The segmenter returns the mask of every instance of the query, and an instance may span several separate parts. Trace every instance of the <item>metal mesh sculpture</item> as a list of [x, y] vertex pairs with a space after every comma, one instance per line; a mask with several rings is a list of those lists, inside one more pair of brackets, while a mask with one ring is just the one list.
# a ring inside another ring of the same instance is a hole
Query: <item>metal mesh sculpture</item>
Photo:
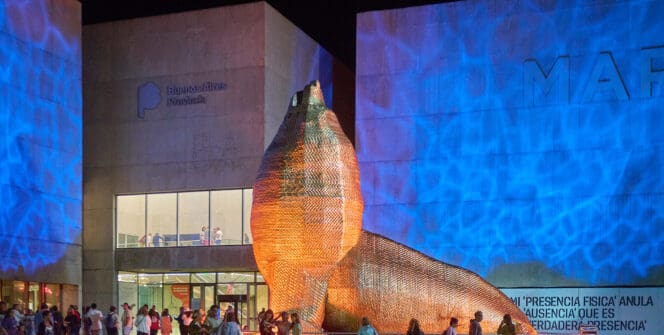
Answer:
[[411, 318], [415, 317], [420, 321], [420, 325], [426, 333], [439, 333], [448, 327], [451, 316], [459, 319], [458, 333], [468, 333], [469, 320], [474, 318], [474, 312], [479, 309], [483, 311], [484, 319], [481, 323], [486, 333], [494, 332], [505, 314], [510, 314], [518, 327], [519, 333], [535, 333], [526, 316], [506, 295], [473, 272], [435, 260], [412, 249], [383, 237], [364, 231], [358, 243], [339, 264], [328, 283], [328, 295], [324, 328], [332, 330], [346, 330], [357, 329], [361, 316], [368, 316], [379, 331], [394, 333], [404, 332]]
[[357, 159], [352, 145], [343, 132], [334, 113], [326, 108], [318, 81], [306, 86], [304, 90], [293, 96], [288, 112], [274, 139], [264, 154], [254, 187], [251, 225], [255, 258], [259, 269], [271, 288], [271, 308], [277, 311], [288, 310], [298, 310], [302, 319], [318, 326], [322, 325], [328, 278], [337, 264], [356, 243], [361, 230], [363, 203], [360, 191]]
[[445, 329], [452, 315], [460, 320], [459, 332], [466, 332], [475, 310], [483, 310], [485, 319], [482, 324], [490, 332], [497, 327], [504, 314], [510, 313], [522, 332], [536, 334], [527, 318], [507, 296], [473, 272], [440, 262], [393, 241], [361, 230], [363, 204], [360, 189], [358, 165], [352, 144], [345, 136], [333, 112], [325, 107], [318, 82], [313, 82], [294, 96], [286, 116], [273, 141], [265, 152], [254, 188], [251, 222], [254, 255], [259, 269], [270, 286], [271, 308], [276, 311], [297, 310], [308, 331], [325, 324], [326, 329], [338, 331], [356, 331], [361, 317], [368, 316], [379, 331], [396, 333], [405, 331], [410, 318], [417, 317], [426, 332], [435, 333]]

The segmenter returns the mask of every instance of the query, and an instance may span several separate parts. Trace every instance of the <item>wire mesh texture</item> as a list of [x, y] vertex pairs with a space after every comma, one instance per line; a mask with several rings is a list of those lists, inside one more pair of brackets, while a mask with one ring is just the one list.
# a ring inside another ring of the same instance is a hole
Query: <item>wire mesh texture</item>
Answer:
[[334, 113], [325, 106], [319, 83], [315, 81], [293, 96], [289, 109], [274, 139], [264, 154], [254, 186], [251, 225], [254, 255], [259, 269], [270, 288], [270, 308], [276, 312], [283, 311], [299, 312], [305, 333], [324, 329], [334, 331], [357, 331], [362, 317], [368, 316], [380, 333], [405, 333], [410, 318], [417, 318], [426, 333], [439, 333], [446, 329], [451, 317], [459, 319], [458, 333], [467, 333], [475, 310], [483, 310], [484, 316], [483, 327], [488, 334], [498, 328], [504, 314], [510, 314], [517, 325], [519, 333], [536, 334], [527, 317], [505, 294], [473, 272], [438, 261], [394, 241], [362, 230], [363, 201], [360, 191], [359, 169], [353, 146], [343, 132]]
[[417, 318], [424, 333], [440, 333], [447, 328], [451, 317], [455, 317], [459, 320], [458, 333], [468, 333], [470, 321], [477, 310], [483, 311], [484, 320], [480, 323], [485, 333], [495, 332], [503, 318], [504, 314], [510, 314], [517, 327], [518, 333], [536, 333], [530, 324], [526, 315], [501, 291], [471, 271], [438, 261], [408, 247], [376, 234], [363, 231], [358, 243], [339, 264], [328, 282], [328, 292], [325, 321], [323, 327], [327, 330], [357, 330], [361, 317], [366, 316], [371, 320], [374, 327], [381, 333], [405, 333], [410, 319]]
[[293, 96], [289, 109], [275, 137], [264, 154], [254, 187], [251, 223], [255, 259], [260, 270], [271, 289], [270, 302], [271, 308], [276, 311], [297, 310], [302, 320], [321, 326], [324, 314], [324, 304], [327, 288], [327, 280], [337, 264], [356, 243], [360, 234], [363, 208], [357, 159], [352, 144], [345, 135], [334, 113], [326, 107], [319, 82], [315, 81]]

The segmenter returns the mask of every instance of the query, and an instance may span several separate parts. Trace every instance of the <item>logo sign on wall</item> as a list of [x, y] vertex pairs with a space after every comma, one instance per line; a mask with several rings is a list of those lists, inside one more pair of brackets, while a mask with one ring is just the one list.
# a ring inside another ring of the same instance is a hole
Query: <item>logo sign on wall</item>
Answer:
[[[165, 91], [167, 96], [166, 103], [166, 107], [184, 106], [202, 104], [207, 104], [208, 92], [220, 91], [226, 89], [226, 84], [222, 82], [211, 81], [207, 81], [199, 84], [176, 84], [167, 86]], [[151, 81], [145, 83], [138, 87], [137, 94], [137, 117], [143, 119], [146, 111], [156, 109], [161, 103], [162, 98], [161, 94], [161, 90], [158, 85]]]
[[506, 289], [501, 290], [509, 297], [527, 314], [534, 328], [540, 333], [575, 333], [584, 325], [595, 326], [601, 335], [658, 335], [664, 327], [664, 321], [659, 314], [664, 302], [664, 287], [641, 287], [637, 288], [540, 288]]

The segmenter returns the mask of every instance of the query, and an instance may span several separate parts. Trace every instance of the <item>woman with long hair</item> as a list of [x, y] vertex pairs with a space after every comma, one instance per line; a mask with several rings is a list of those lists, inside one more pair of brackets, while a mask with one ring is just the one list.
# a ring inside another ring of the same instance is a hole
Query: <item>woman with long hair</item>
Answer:
[[172, 331], [172, 318], [169, 313], [169, 309], [163, 309], [161, 316], [161, 334], [164, 335], [170, 335]]
[[515, 335], [516, 333], [515, 326], [512, 321], [511, 315], [509, 314], [505, 314], [503, 319], [501, 323], [498, 328], [497, 333], [499, 335]]
[[135, 324], [137, 331], [138, 335], [147, 335], [150, 333], [151, 323], [151, 319], [149, 315], [148, 308], [147, 306], [143, 306], [139, 311], [136, 317]]
[[272, 327], [274, 326], [274, 312], [270, 309], [268, 309], [265, 313], [259, 325], [259, 327], [260, 335], [273, 335]]
[[221, 333], [222, 320], [217, 319], [217, 309], [215, 308], [210, 308], [210, 309], [207, 314], [203, 325], [206, 330], [209, 334], [213, 334], [217, 335]]
[[297, 313], [293, 313], [292, 315], [291, 313], [291, 335], [302, 335], [302, 326], [300, 321], [299, 316]]
[[156, 310], [153, 309], [148, 312], [150, 319], [151, 323], [150, 324], [150, 335], [157, 335], [161, 327], [161, 322], [159, 314]]
[[234, 313], [226, 313], [225, 316], [223, 328], [221, 335], [242, 335], [241, 330], [239, 325], [237, 322], [236, 314]]
[[199, 310], [194, 310], [192, 317], [192, 320], [189, 326], [188, 333], [190, 335], [201, 335], [208, 334], [208, 333], [204, 326], [203, 326], [201, 314]]

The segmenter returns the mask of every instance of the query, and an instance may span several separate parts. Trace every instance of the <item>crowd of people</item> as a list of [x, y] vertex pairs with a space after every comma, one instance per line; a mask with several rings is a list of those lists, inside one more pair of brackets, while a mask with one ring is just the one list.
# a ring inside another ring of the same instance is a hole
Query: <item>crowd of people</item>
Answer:
[[[134, 305], [123, 303], [121, 316], [113, 305], [106, 314], [97, 309], [95, 302], [85, 307], [82, 315], [77, 305], [70, 305], [65, 315], [58, 311], [57, 306], [41, 305], [39, 310], [35, 312], [31, 310], [21, 311], [20, 305], [15, 304], [9, 309], [6, 303], [0, 301], [0, 335], [104, 335], [104, 329], [108, 335], [130, 335], [135, 328], [137, 335], [172, 335], [175, 320], [181, 335], [242, 335], [247, 328], [241, 329], [232, 306], [223, 311], [216, 305], [212, 305], [206, 313], [198, 310], [191, 310], [181, 307], [178, 316], [173, 318], [166, 308], [160, 314], [154, 305], [150, 309], [147, 304], [142, 306], [134, 317], [133, 310]], [[263, 309], [257, 316], [259, 335], [302, 335], [302, 325], [297, 313], [280, 312], [276, 317], [272, 309]], [[499, 335], [516, 335], [516, 329], [510, 315], [506, 313], [496, 332]], [[482, 335], [481, 323], [483, 316], [482, 311], [476, 311], [474, 319], [470, 320], [469, 335]], [[363, 317], [356, 335], [379, 335], [367, 317]], [[418, 320], [414, 318], [410, 320], [406, 335], [424, 335]], [[452, 317], [447, 328], [440, 335], [457, 335], [458, 319]]]
[[[505, 314], [496, 332], [497, 335], [516, 335], [516, 327], [509, 314]], [[469, 335], [482, 335], [482, 328], [480, 323], [483, 319], [483, 314], [481, 311], [477, 311], [473, 314], [475, 318], [470, 320]], [[362, 317], [361, 325], [356, 335], [379, 335], [367, 317]], [[410, 320], [406, 335], [425, 335], [424, 331], [420, 328], [419, 321], [414, 318]], [[459, 324], [459, 319], [452, 317], [447, 328], [443, 330], [442, 335], [458, 335], [456, 330]]]

